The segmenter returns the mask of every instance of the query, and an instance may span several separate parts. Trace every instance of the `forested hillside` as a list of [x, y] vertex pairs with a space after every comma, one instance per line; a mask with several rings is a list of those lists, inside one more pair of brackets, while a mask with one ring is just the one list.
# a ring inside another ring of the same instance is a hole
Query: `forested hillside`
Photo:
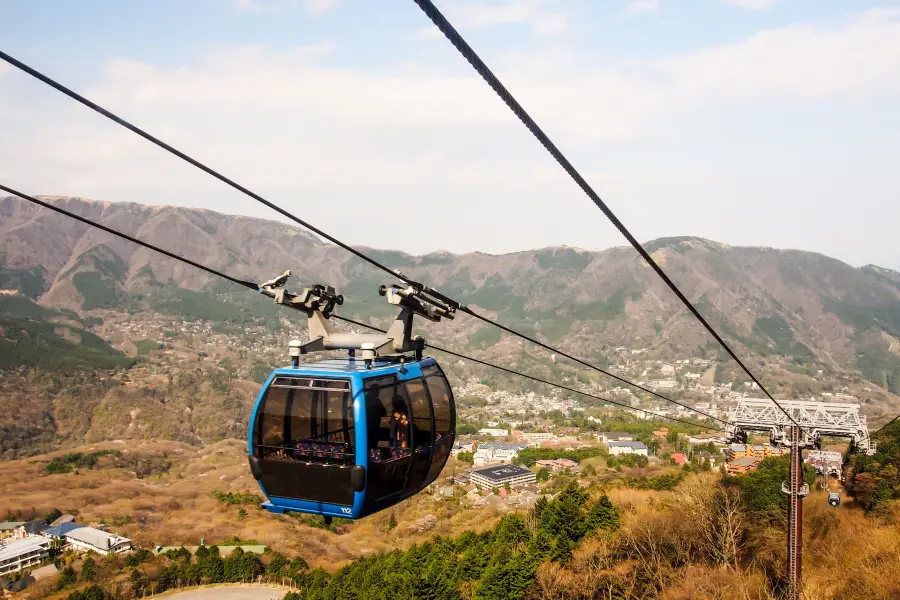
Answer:
[[[0, 420], [6, 434], [0, 454], [9, 457], [89, 440], [157, 436], [194, 443], [207, 443], [240, 433], [258, 385], [274, 365], [283, 364], [285, 341], [306, 336], [303, 316], [281, 310], [267, 298], [210, 278], [207, 274], [11, 197], [0, 199], [0, 367], [6, 410]], [[873, 266], [858, 269], [814, 253], [764, 248], [739, 248], [696, 238], [666, 238], [646, 245], [690, 298], [736, 348], [772, 392], [783, 397], [807, 397], [840, 391], [858, 397], [870, 418], [900, 412], [900, 274]], [[645, 360], [699, 357], [716, 363], [699, 382], [751, 392], [747, 379], [629, 248], [592, 252], [568, 248], [548, 248], [505, 255], [434, 253], [416, 257], [401, 252], [366, 249], [374, 257], [453, 296], [505, 324], [607, 368], [624, 368], [637, 351]], [[244, 279], [262, 281], [291, 268], [293, 289], [319, 282], [333, 285], [348, 298], [340, 313], [384, 326], [394, 313], [375, 291], [387, 279], [345, 252], [287, 224], [191, 209], [94, 202], [75, 198], [48, 198], [58, 205]], [[417, 330], [431, 342], [555, 380], [574, 379], [601, 392], [619, 384], [554, 356], [462, 314], [453, 321], [417, 324]], [[542, 391], [532, 383], [455, 360], [444, 363], [455, 385], [475, 377], [497, 390]], [[633, 363], [626, 375], [634, 381], [660, 377]], [[697, 401], [689, 386], [671, 391], [673, 397]]]

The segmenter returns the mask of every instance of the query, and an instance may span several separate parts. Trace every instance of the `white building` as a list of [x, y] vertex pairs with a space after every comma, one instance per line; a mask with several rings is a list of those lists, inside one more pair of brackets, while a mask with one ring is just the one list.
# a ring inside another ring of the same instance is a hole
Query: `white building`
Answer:
[[615, 456], [618, 456], [624, 454], [634, 454], [648, 456], [648, 448], [644, 443], [636, 441], [620, 441], [618, 442], [608, 442], [609, 453]]
[[661, 373], [665, 375], [674, 375], [676, 371], [675, 366], [671, 364], [664, 364], [661, 368]]
[[76, 550], [83, 551], [94, 551], [101, 555], [126, 552], [132, 547], [129, 539], [75, 523], [65, 523], [56, 527], [52, 527], [44, 531], [43, 534], [57, 539], [63, 539]]
[[536, 474], [529, 469], [514, 465], [496, 465], [489, 467], [476, 470], [471, 473], [471, 481], [481, 489], [490, 489], [503, 487], [508, 484], [512, 487], [536, 482]]
[[461, 452], [474, 452], [475, 448], [475, 442], [458, 442], [454, 444], [451, 450], [451, 456], [457, 456]]
[[522, 433], [521, 438], [530, 445], [538, 446], [546, 442], [551, 441], [555, 438], [554, 434], [547, 432], [537, 432], [533, 433]]
[[495, 442], [487, 442], [480, 444], [474, 455], [474, 464], [477, 466], [503, 462], [511, 462], [518, 454], [522, 450], [528, 447], [528, 444], [519, 444]]
[[620, 441], [633, 441], [633, 435], [625, 432], [606, 431], [604, 432], [598, 432], [596, 435], [599, 441], [603, 442]]
[[50, 539], [42, 536], [30, 536], [24, 539], [20, 539], [0, 547], [0, 576], [19, 571], [24, 568], [36, 565], [49, 556]]
[[480, 435], [495, 437], [505, 437], [509, 435], [509, 431], [504, 429], [486, 428], [480, 429], [477, 433]]

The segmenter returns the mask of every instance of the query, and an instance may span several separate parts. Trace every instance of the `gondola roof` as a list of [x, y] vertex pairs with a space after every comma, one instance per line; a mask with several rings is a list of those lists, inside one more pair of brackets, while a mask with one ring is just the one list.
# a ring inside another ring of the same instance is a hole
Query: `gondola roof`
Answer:
[[[369, 368], [362, 359], [330, 359], [309, 363], [302, 363], [297, 368], [289, 367], [274, 370], [275, 375], [297, 375], [302, 372], [308, 376], [311, 371], [331, 372], [337, 374], [364, 373], [368, 375], [391, 374], [395, 372], [404, 364], [414, 364], [414, 362], [401, 363], [397, 360], [378, 356], [372, 363]], [[435, 361], [430, 358], [424, 358], [419, 364], [428, 364]]]

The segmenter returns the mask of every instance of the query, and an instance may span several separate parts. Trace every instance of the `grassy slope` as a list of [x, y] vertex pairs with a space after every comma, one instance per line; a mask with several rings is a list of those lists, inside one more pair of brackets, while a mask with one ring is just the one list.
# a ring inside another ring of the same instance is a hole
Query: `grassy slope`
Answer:
[[[65, 454], [61, 452], [18, 460], [0, 462], [0, 514], [34, 507], [38, 514], [44, 514], [54, 507], [67, 511], [77, 511], [79, 522], [103, 521], [116, 524], [111, 529], [147, 547], [155, 545], [198, 544], [202, 537], [210, 543], [232, 538], [254, 539], [286, 554], [303, 556], [312, 566], [322, 566], [332, 569], [361, 554], [403, 548], [437, 534], [445, 535], [468, 529], [482, 530], [491, 527], [499, 517], [488, 510], [463, 510], [451, 503], [436, 504], [430, 497], [420, 495], [397, 506], [395, 513], [400, 525], [389, 534], [385, 534], [391, 512], [384, 512], [357, 523], [342, 526], [340, 535], [306, 525], [294, 517], [275, 515], [254, 506], [243, 506], [248, 514], [242, 518], [238, 514], [241, 507], [222, 504], [210, 496], [213, 491], [260, 493], [247, 467], [245, 442], [226, 440], [200, 450], [177, 442], [111, 442], [81, 447], [77, 451], [90, 452], [104, 448], [119, 449], [131, 468], [114, 468], [115, 458], [101, 457], [99, 469], [48, 476], [43, 469], [51, 458]], [[172, 462], [168, 472], [137, 479], [132, 468], [152, 460]], [[426, 531], [417, 531], [417, 522], [428, 513], [439, 516], [438, 525]]]

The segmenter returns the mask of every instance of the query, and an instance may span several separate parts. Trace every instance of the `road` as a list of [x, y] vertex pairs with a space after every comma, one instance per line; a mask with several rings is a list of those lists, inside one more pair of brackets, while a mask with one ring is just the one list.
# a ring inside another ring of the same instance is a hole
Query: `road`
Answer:
[[254, 586], [236, 587], [225, 587], [205, 588], [192, 590], [167, 596], [167, 599], [188, 600], [281, 600], [285, 594], [284, 590]]

